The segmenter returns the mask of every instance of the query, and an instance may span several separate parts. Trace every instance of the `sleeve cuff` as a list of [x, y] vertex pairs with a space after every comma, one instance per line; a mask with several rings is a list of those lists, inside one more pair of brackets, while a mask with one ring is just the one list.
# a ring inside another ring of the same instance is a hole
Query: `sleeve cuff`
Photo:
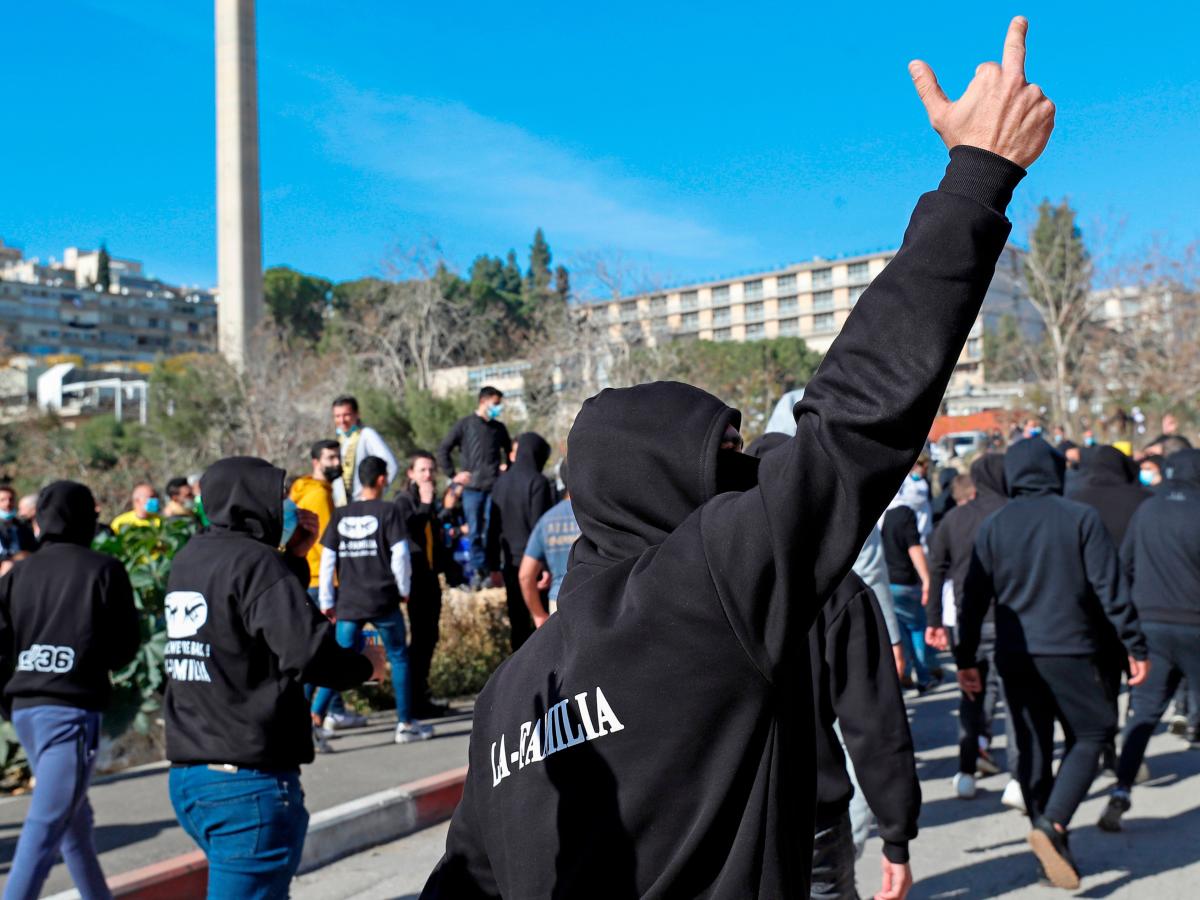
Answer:
[[883, 846], [883, 854], [888, 861], [897, 864], [906, 864], [910, 861], [908, 841], [896, 843], [884, 841]]
[[939, 186], [939, 190], [971, 199], [1003, 216], [1011, 200], [1015, 187], [1026, 176], [1026, 170], [1005, 158], [989, 151], [968, 145], [959, 145], [950, 149], [950, 162]]

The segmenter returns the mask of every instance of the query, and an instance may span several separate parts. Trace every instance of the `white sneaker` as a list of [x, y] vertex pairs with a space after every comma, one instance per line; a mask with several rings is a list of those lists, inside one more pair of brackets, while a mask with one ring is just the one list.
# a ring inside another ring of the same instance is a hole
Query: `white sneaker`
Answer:
[[328, 742], [329, 737], [331, 737], [332, 733], [323, 728], [314, 725], [312, 729], [315, 752], [322, 754], [332, 753], [333, 749]]
[[971, 799], [975, 797], [976, 791], [975, 777], [967, 773], [959, 772], [954, 777], [953, 782], [953, 786], [956, 796], [961, 799]]
[[367, 717], [351, 712], [329, 713], [324, 719], [323, 724], [325, 730], [332, 732], [365, 727], [368, 723]]
[[433, 736], [433, 728], [416, 722], [398, 723], [393, 741], [398, 744], [427, 740]]
[[1001, 797], [1001, 802], [1003, 806], [1022, 813], [1026, 812], [1025, 804], [1019, 783], [1015, 779], [1011, 779], [1006, 786]]

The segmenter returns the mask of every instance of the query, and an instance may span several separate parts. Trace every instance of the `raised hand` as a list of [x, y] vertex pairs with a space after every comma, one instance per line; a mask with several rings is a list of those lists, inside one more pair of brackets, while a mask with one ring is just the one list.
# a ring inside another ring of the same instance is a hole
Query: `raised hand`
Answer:
[[1054, 126], [1055, 106], [1037, 86], [1026, 82], [1025, 68], [1027, 20], [1019, 15], [1011, 21], [1004, 45], [1002, 63], [984, 62], [977, 67], [975, 76], [959, 100], [951, 102], [941, 88], [931, 67], [920, 59], [909, 63], [909, 71], [932, 124], [947, 146], [968, 145], [984, 149], [1002, 156], [1027, 169], [1043, 152]]

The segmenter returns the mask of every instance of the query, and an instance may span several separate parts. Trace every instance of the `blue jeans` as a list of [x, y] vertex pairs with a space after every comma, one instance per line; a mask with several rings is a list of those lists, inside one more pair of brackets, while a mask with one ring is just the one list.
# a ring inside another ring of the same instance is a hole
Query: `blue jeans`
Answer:
[[906, 658], [914, 673], [917, 684], [925, 686], [931, 679], [926, 659], [927, 649], [924, 633], [926, 626], [925, 610], [921, 603], [921, 585], [909, 585], [891, 584], [890, 588], [901, 633], [901, 643]]
[[[344, 703], [339, 693], [335, 693], [332, 701], [329, 707], [329, 712], [336, 715], [345, 713]], [[319, 609], [319, 587], [309, 587], [306, 592], [313, 604]], [[306, 699], [310, 704], [317, 686], [311, 684], [304, 684], [304, 694]]]
[[[380, 635], [390, 664], [393, 689], [395, 694], [398, 722], [409, 722], [408, 667], [408, 652], [406, 638], [406, 628], [402, 612], [397, 609], [392, 613], [369, 620], [338, 620], [335, 627], [336, 638], [339, 645], [348, 648], [355, 647], [361, 639], [364, 625], [369, 621]], [[323, 718], [335, 692], [330, 688], [318, 687], [313, 698], [312, 712]]]
[[463, 490], [462, 500], [464, 513], [469, 530], [470, 554], [470, 564], [474, 575], [483, 576], [487, 570], [486, 544], [489, 526], [492, 499], [490, 491], [483, 491], [467, 487]]
[[290, 882], [299, 865], [309, 820], [298, 770], [286, 771], [241, 770], [234, 772], [216, 771], [205, 765], [172, 766], [169, 776], [169, 795], [180, 825], [205, 853], [208, 861], [208, 897], [213, 900], [231, 898], [270, 900], [288, 897]]
[[5, 900], [21, 900], [38, 897], [60, 850], [74, 883], [84, 899], [111, 898], [95, 849], [93, 815], [87, 795], [99, 739], [100, 713], [65, 706], [45, 705], [14, 710], [12, 721], [36, 780], [31, 805], [21, 830], [4, 893]]

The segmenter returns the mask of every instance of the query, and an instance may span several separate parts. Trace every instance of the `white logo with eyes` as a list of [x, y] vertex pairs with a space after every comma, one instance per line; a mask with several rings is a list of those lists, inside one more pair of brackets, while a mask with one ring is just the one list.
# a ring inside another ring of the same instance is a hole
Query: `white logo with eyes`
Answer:
[[207, 601], [203, 595], [194, 591], [172, 591], [165, 596], [165, 606], [167, 633], [169, 638], [174, 639], [188, 638], [196, 635], [199, 629], [206, 623], [208, 615]]
[[338, 523], [337, 529], [339, 534], [350, 540], [359, 540], [369, 537], [377, 531], [379, 526], [378, 519], [373, 516], [343, 517]]

